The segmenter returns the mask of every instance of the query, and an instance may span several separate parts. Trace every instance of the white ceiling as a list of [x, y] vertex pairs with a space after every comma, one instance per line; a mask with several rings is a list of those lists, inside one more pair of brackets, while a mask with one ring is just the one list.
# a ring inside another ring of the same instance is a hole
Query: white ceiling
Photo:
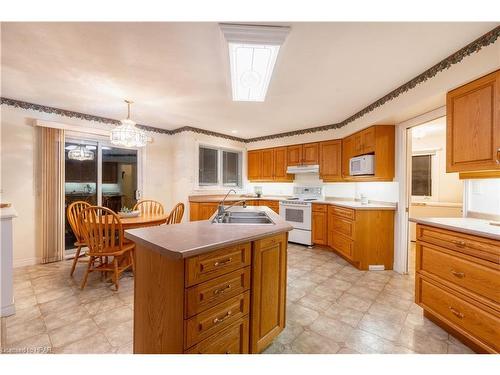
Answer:
[[2, 23], [1, 36], [2, 46], [1, 96], [84, 113], [118, 119], [126, 117], [126, 107], [122, 100], [128, 97], [136, 102], [132, 108], [132, 118], [139, 123], [171, 130], [183, 126], [192, 126], [247, 138], [340, 122], [495, 27], [497, 23], [289, 23], [291, 31], [281, 50], [265, 103], [232, 102], [227, 47], [217, 23]]

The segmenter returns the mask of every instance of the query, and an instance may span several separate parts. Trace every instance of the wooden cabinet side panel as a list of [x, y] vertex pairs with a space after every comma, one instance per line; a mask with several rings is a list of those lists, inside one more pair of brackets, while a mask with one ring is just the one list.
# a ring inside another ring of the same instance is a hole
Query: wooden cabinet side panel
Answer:
[[265, 349], [272, 341], [285, 327], [287, 251], [287, 234], [285, 233], [272, 239], [265, 239], [254, 242], [252, 266], [252, 293], [251, 310], [250, 349], [251, 353], [258, 353]]
[[177, 354], [183, 352], [183, 336], [184, 316], [183, 312], [184, 300], [184, 263], [182, 259], [176, 260], [165, 257], [137, 243], [135, 254], [136, 258], [135, 267], [134, 298], [134, 354]]
[[323, 212], [313, 211], [312, 214], [312, 239], [313, 243], [321, 245], [325, 245], [328, 243], [327, 230], [327, 213]]

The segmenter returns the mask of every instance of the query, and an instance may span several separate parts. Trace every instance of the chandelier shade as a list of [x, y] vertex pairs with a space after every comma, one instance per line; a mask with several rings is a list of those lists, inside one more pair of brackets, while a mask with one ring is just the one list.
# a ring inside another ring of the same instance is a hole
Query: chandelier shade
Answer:
[[68, 159], [80, 161], [85, 161], [94, 160], [94, 152], [93, 152], [88, 149], [84, 145], [80, 145], [75, 148], [69, 151], [68, 152]]
[[126, 119], [121, 120], [121, 125], [120, 125], [111, 130], [110, 139], [111, 143], [118, 146], [131, 147], [145, 147], [148, 141], [148, 137], [144, 131], [136, 127], [136, 123], [130, 119], [130, 106], [133, 102], [125, 100], [128, 106], [128, 114]]

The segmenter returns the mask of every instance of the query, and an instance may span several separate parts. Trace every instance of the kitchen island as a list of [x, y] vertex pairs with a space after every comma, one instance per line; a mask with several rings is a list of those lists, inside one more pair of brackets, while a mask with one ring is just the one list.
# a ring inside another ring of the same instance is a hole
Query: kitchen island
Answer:
[[161, 353], [166, 354], [193, 353], [258, 353], [265, 349], [285, 327], [287, 242], [287, 232], [293, 228], [268, 207], [233, 207], [231, 211], [237, 213], [263, 212], [272, 222], [268, 224], [251, 224], [213, 223], [207, 220], [126, 231], [126, 237], [136, 243], [134, 322], [134, 353]]

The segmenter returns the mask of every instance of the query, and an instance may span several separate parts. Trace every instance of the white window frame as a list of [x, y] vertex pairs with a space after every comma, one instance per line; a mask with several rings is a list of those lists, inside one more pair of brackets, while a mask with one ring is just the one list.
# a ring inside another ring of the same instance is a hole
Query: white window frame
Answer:
[[[201, 142], [196, 144], [196, 168], [195, 173], [196, 185], [197, 189], [202, 190], [219, 190], [229, 188], [233, 188], [237, 190], [242, 190], [244, 182], [243, 179], [243, 164], [244, 150], [242, 149], [227, 147], [216, 146], [216, 145]], [[201, 147], [210, 149], [217, 150], [218, 154], [217, 171], [217, 184], [200, 184], [199, 179], [199, 167], [200, 169], [199, 160], [199, 153]], [[239, 154], [239, 171], [238, 176], [239, 184], [235, 186], [233, 185], [223, 184], [223, 151], [236, 153]]]

